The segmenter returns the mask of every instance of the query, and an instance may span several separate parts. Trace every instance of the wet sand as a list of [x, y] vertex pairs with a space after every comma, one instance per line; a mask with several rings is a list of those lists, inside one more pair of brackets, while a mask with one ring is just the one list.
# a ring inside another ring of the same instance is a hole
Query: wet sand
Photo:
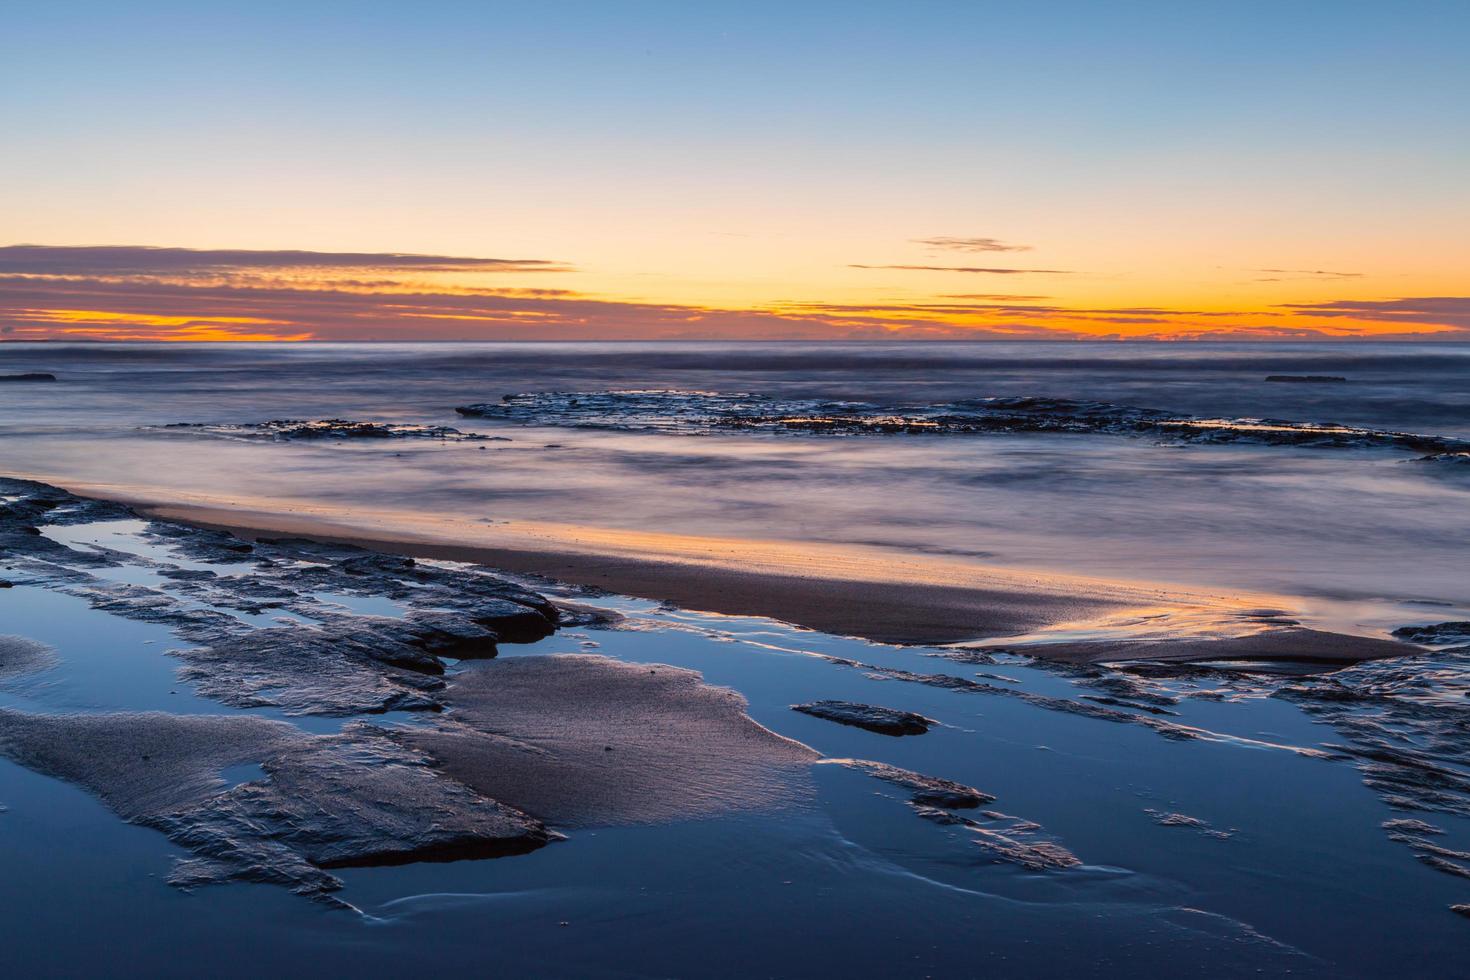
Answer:
[[[516, 573], [541, 575], [566, 583], [723, 614], [763, 616], [825, 632], [901, 644], [933, 644], [1014, 635], [1124, 607], [1158, 602], [1160, 593], [1090, 580], [1031, 575], [953, 561], [900, 561], [889, 555], [817, 544], [757, 542], [579, 529], [573, 535], [551, 524], [539, 529], [487, 527], [446, 527], [396, 528], [355, 526], [319, 515], [235, 509], [198, 504], [162, 504], [125, 500], [146, 516], [229, 532], [246, 539], [288, 535], [422, 558], [474, 562]], [[541, 547], [525, 547], [539, 537]]]
[[[226, 531], [247, 539], [287, 535], [424, 558], [464, 561], [720, 614], [763, 616], [824, 632], [898, 644], [942, 644], [1029, 636], [1065, 628], [1074, 634], [1059, 642], [1026, 643], [1024, 653], [1077, 663], [1129, 660], [1259, 660], [1346, 663], [1418, 653], [1420, 647], [1386, 639], [1304, 629], [1280, 612], [1291, 600], [1280, 596], [1202, 593], [1159, 585], [1027, 572], [947, 558], [909, 557], [879, 550], [814, 543], [747, 541], [521, 522], [469, 525], [459, 521], [420, 521], [409, 527], [385, 514], [344, 515], [310, 508], [286, 512], [120, 498], [84, 487], [79, 493], [115, 498], [150, 517]], [[1117, 630], [1117, 621], [1148, 622], [1144, 636]]]

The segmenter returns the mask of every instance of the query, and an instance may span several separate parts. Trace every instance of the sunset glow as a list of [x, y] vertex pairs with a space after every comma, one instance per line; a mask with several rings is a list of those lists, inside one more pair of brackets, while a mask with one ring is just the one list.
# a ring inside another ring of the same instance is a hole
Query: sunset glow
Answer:
[[1320, 18], [1314, 5], [920, 5], [898, 31], [888, 8], [755, 5], [733, 20], [688, 6], [573, 4], [564, 18], [446, 3], [420, 14], [384, 7], [352, 18], [268, 3], [230, 10], [160, 4], [143, 13], [102, 4], [14, 17], [0, 84], [25, 98], [0, 100], [8, 147], [0, 162], [1, 245], [43, 244], [49, 249], [0, 248], [0, 337], [11, 339], [349, 340], [1203, 338], [1232, 339], [1465, 338], [1470, 330], [1467, 63], [1453, 40], [1463, 6], [1338, 4]]

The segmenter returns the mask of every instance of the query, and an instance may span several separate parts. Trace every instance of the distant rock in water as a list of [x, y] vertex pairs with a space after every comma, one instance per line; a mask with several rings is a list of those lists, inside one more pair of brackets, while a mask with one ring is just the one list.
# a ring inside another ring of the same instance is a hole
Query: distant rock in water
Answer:
[[868, 402], [773, 398], [755, 394], [668, 390], [634, 390], [594, 392], [549, 392], [505, 395], [500, 402], [465, 405], [455, 409], [462, 416], [531, 425], [697, 434], [737, 431], [855, 436], [866, 435], [1106, 434], [1200, 444], [1245, 444], [1347, 449], [1390, 448], [1429, 454], [1470, 453], [1470, 442], [1452, 437], [1367, 429], [1330, 422], [1311, 422], [1258, 418], [1208, 418], [1107, 403], [1047, 397], [1004, 396], [935, 403], [880, 405]]
[[1339, 376], [1315, 375], [1270, 375], [1265, 378], [1265, 382], [1286, 383], [1326, 384], [1337, 383], [1345, 383], [1347, 378]]
[[1391, 635], [1406, 641], [1428, 646], [1444, 646], [1470, 644], [1470, 621], [1451, 621], [1436, 624], [1407, 626], [1395, 629]]
[[793, 710], [846, 725], [858, 727], [881, 734], [893, 736], [918, 735], [927, 733], [934, 721], [916, 713], [865, 704], [833, 700], [824, 700], [804, 704], [792, 705]]
[[301, 420], [297, 419], [279, 419], [256, 423], [226, 424], [194, 423], [174, 423], [159, 427], [168, 430], [184, 430], [230, 438], [288, 441], [303, 440], [358, 440], [425, 439], [444, 441], [510, 441], [505, 438], [465, 432], [446, 426], [368, 422], [340, 419]]
[[31, 372], [29, 373], [24, 373], [5, 375], [0, 375], [0, 382], [54, 382], [58, 380], [54, 374], [39, 372]]
[[1442, 465], [1461, 466], [1470, 466], [1470, 450], [1460, 450], [1434, 453], [1420, 457], [1414, 462], [1428, 462]]

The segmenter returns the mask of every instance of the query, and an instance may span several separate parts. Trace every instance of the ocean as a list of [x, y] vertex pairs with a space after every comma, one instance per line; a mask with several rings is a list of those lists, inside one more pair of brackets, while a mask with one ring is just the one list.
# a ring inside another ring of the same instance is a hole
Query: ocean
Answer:
[[[1470, 602], [1462, 558], [1470, 544], [1465, 458], [1418, 462], [1425, 453], [1346, 439], [1326, 447], [1192, 441], [1101, 431], [863, 434], [650, 428], [646, 414], [619, 420], [617, 407], [578, 415], [535, 404], [501, 418], [461, 418], [455, 407], [496, 402], [508, 395], [621, 391], [750, 394], [788, 403], [855, 402], [893, 412], [985, 398], [1047, 398], [1211, 419], [1271, 419], [1470, 440], [1470, 349], [1451, 344], [865, 344], [581, 343], [577, 344], [0, 345], [0, 373], [53, 372], [57, 384], [0, 384], [0, 447], [8, 472], [170, 499], [180, 495], [267, 509], [281, 502], [397, 514], [407, 526], [429, 511], [439, 520], [544, 522], [627, 531], [805, 541], [972, 559], [995, 565], [1134, 580], [1283, 593], [1320, 601], [1313, 614], [1349, 628], [1379, 601]], [[508, 438], [509, 442], [272, 440], [239, 433], [162, 428], [179, 422], [231, 426], [285, 418], [442, 425]], [[1266, 381], [1271, 376], [1343, 378], [1331, 383]], [[684, 408], [678, 395], [664, 396], [668, 413]]]
[[[365, 725], [411, 733], [457, 720], [455, 701], [313, 711], [290, 699], [293, 664], [248, 674], [248, 697], [229, 698], [197, 658], [202, 630], [376, 631], [446, 610], [409, 571], [369, 575], [307, 549], [251, 558], [114, 511], [67, 523], [85, 505], [24, 483], [0, 483], [0, 540], [23, 542], [0, 558], [0, 632], [47, 645], [0, 647], [0, 957], [12, 975], [105, 973], [119, 963], [153, 976], [300, 974], [324, 962], [368, 978], [426, 969], [547, 976], [1073, 975], [1077, 973], [1324, 976], [1459, 975], [1470, 969], [1463, 905], [1470, 901], [1470, 652], [1454, 630], [1428, 636], [1426, 653], [1348, 666], [1056, 664], [992, 645], [891, 645], [525, 577], [515, 581], [589, 615], [536, 642], [501, 645], [497, 661], [442, 660], [448, 688], [486, 666], [552, 652], [690, 669], [743, 698], [754, 721], [823, 755], [777, 807], [567, 826], [567, 840], [499, 859], [332, 868], [345, 909], [293, 894], [264, 875], [183, 892], [165, 880], [198, 841], [118, 817], [118, 802], [12, 735], [39, 716], [58, 726], [149, 712], [282, 722], [300, 739], [350, 738]], [[882, 563], [1080, 576], [1228, 596], [1265, 594], [1305, 625], [1380, 639], [1403, 627], [1470, 620], [1470, 465], [1470, 348], [1428, 344], [602, 344], [0, 345], [0, 375], [51, 373], [57, 380], [0, 382], [0, 475], [104, 496], [311, 515], [476, 539], [530, 526], [567, 541], [757, 540]], [[927, 733], [899, 738], [790, 710], [827, 699], [879, 705], [928, 719]], [[946, 809], [874, 775], [879, 764], [958, 782], [995, 800]], [[221, 788], [271, 779], [257, 766], [220, 768]], [[254, 577], [319, 582], [309, 591], [270, 591]], [[454, 562], [421, 562], [424, 578], [463, 572]]]

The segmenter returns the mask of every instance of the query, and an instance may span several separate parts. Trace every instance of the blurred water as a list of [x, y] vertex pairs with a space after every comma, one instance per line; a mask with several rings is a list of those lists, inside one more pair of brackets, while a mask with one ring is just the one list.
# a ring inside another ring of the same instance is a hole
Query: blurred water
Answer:
[[[1041, 825], [1034, 833], [1077, 854], [1080, 868], [1040, 873], [998, 861], [964, 830], [917, 819], [903, 791], [834, 765], [815, 766], [816, 796], [778, 809], [652, 826], [577, 829], [568, 841], [513, 859], [341, 870], [343, 897], [365, 912], [361, 917], [316, 905], [276, 887], [231, 884], [184, 895], [162, 882], [178, 849], [155, 832], [127, 826], [84, 794], [0, 759], [0, 902], [0, 962], [14, 975], [89, 975], [117, 968], [151, 976], [250, 976], [323, 970], [374, 978], [425, 969], [563, 976], [1063, 975], [1085, 962], [1098, 975], [1189, 973], [1215, 977], [1289, 973], [1301, 976], [1455, 975], [1468, 967], [1463, 922], [1446, 907], [1465, 898], [1461, 880], [1423, 865], [1379, 827], [1399, 814], [1362, 783], [1350, 760], [1308, 757], [1297, 750], [1342, 739], [1330, 725], [1271, 693], [1271, 677], [1180, 677], [1156, 682], [1180, 721], [1207, 736], [1179, 742], [1139, 726], [1057, 710], [1086, 696], [1101, 679], [1010, 657], [980, 668], [947, 658], [945, 649], [891, 647], [799, 630], [758, 618], [707, 616], [643, 601], [571, 594], [629, 617], [619, 630], [567, 630], [534, 645], [505, 647], [502, 657], [584, 652], [691, 668], [746, 695], [754, 719], [835, 758], [873, 759], [969, 783], [997, 796], [994, 809]], [[76, 599], [24, 584], [0, 593], [0, 623], [57, 647], [55, 666], [0, 685], [0, 706], [38, 712], [164, 709], [187, 712], [242, 713], [199, 697], [172, 675], [167, 630], [106, 615]], [[922, 713], [940, 723], [923, 737], [893, 739], [790, 711], [791, 703], [841, 697]], [[1049, 703], [883, 678], [850, 662], [925, 675], [986, 678]], [[1470, 840], [1470, 817], [1427, 812], [1451, 848]], [[117, 548], [175, 564], [121, 527], [99, 530]], [[1205, 827], [1159, 824], [1160, 813], [1185, 814]], [[262, 777], [245, 766], [222, 773], [229, 783]], [[281, 719], [319, 731], [309, 717]]]
[[[1159, 444], [1156, 440], [1102, 435], [991, 435], [975, 438], [771, 436], [737, 432], [697, 436], [594, 430], [456, 417], [453, 407], [519, 392], [681, 388], [895, 404], [1007, 395], [1066, 397], [1205, 416], [1277, 418], [1462, 437], [1470, 436], [1470, 349], [1454, 344], [598, 344], [208, 346], [174, 345], [2, 345], [0, 372], [53, 371], [56, 384], [0, 384], [0, 468], [13, 475], [111, 485], [164, 497], [181, 490], [222, 503], [374, 508], [481, 525], [496, 520], [539, 521], [631, 530], [880, 546], [905, 554], [963, 556], [1001, 565], [1304, 595], [1340, 629], [1394, 619], [1378, 603], [1470, 602], [1463, 557], [1470, 542], [1470, 467], [1413, 462], [1414, 454], [1389, 450]], [[238, 424], [285, 417], [449, 425], [512, 438], [484, 444], [412, 440], [248, 442], [143, 427], [182, 422]], [[1342, 384], [1289, 384], [1263, 380], [1279, 374], [1344, 376]]]
[[[628, 599], [575, 596], [628, 614], [627, 629], [567, 631], [504, 656], [583, 651], [691, 667], [747, 696], [753, 718], [830, 756], [868, 758], [972, 783], [1083, 860], [1077, 870], [1041, 875], [996, 862], [963, 829], [917, 820], [897, 790], [837, 766], [816, 766], [817, 799], [782, 810], [661, 826], [595, 829], [522, 858], [345, 870], [346, 896], [369, 917], [326, 911], [275, 887], [231, 885], [184, 896], [161, 882], [176, 848], [154, 832], [127, 826], [80, 791], [0, 761], [0, 966], [13, 975], [80, 975], [118, 968], [156, 976], [294, 974], [321, 967], [373, 976], [434, 969], [561, 976], [922, 974], [971, 975], [1150, 974], [1463, 975], [1465, 922], [1447, 907], [1470, 900], [1465, 880], [1425, 865], [1380, 826], [1396, 816], [1364, 755], [1325, 759], [1298, 752], [1331, 743], [1362, 752], [1387, 749], [1429, 789], [1446, 789], [1449, 809], [1417, 812], [1443, 830], [1440, 845], [1466, 850], [1465, 653], [1372, 663], [1317, 680], [1185, 670], [1176, 676], [1059, 670], [1016, 657], [978, 665], [956, 649], [896, 648]], [[57, 384], [0, 384], [0, 471], [247, 503], [426, 513], [471, 524], [508, 519], [881, 546], [898, 555], [963, 555], [998, 564], [1289, 592], [1331, 624], [1379, 632], [1407, 623], [1470, 618], [1466, 478], [1389, 450], [1190, 445], [1104, 435], [1007, 435], [964, 438], [636, 433], [458, 419], [452, 408], [514, 392], [664, 387], [899, 403], [1005, 395], [1051, 395], [1205, 415], [1278, 417], [1463, 437], [1470, 434], [1470, 354], [1450, 345], [357, 345], [268, 348], [0, 345], [0, 374], [51, 370]], [[108, 617], [78, 599], [22, 584], [0, 592], [0, 628], [55, 645], [59, 664], [0, 687], [0, 707], [47, 713], [136, 709], [234, 713], [177, 682], [166, 629]], [[451, 425], [511, 438], [486, 444], [407, 440], [276, 442], [147, 429], [184, 420], [229, 425], [287, 417]], [[158, 567], [190, 562], [140, 538], [134, 521], [45, 529], [70, 547], [129, 551], [149, 561], [100, 571], [152, 589], [176, 588]], [[923, 713], [943, 723], [924, 737], [896, 740], [791, 712], [793, 702], [841, 697]], [[1202, 734], [1181, 742], [1141, 724], [1065, 710], [1108, 695], [1146, 722], [1153, 707]], [[399, 615], [395, 603], [322, 592], [319, 601], [368, 615]], [[1342, 374], [1342, 385], [1267, 384], [1266, 374]], [[1003, 690], [936, 687], [913, 679], [937, 673]], [[1158, 824], [1170, 812], [1208, 825]], [[291, 717], [315, 732], [341, 724]]]

